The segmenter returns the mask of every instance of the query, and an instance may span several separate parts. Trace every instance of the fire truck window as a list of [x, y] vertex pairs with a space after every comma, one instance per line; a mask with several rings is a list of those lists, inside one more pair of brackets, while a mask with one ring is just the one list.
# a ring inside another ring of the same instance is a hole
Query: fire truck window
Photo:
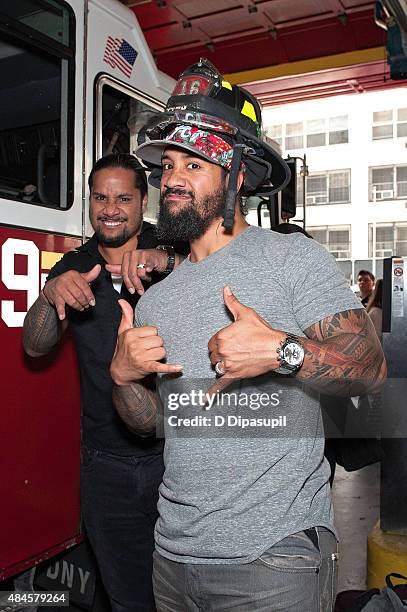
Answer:
[[64, 45], [69, 46], [69, 9], [63, 6], [54, 0], [19, 0], [16, 2], [3, 2], [1, 8], [1, 12], [11, 18], [43, 34]]
[[130, 150], [130, 133], [127, 124], [130, 111], [130, 97], [120, 91], [106, 85], [103, 87], [102, 106], [102, 157], [111, 153], [128, 153]]
[[[71, 123], [68, 119], [68, 93], [73, 84], [69, 82], [70, 68], [68, 53], [55, 51], [55, 41], [50, 42], [50, 50], [46, 52], [47, 45], [37, 46], [37, 36], [41, 37], [46, 29], [49, 36], [60, 34], [64, 38], [64, 30], [58, 16], [42, 8], [28, 17], [28, 9], [39, 3], [35, 0], [19, 3], [4, 3], [11, 17], [33, 28], [29, 30], [31, 42], [27, 42], [27, 35], [23, 36], [11, 18], [8, 33], [0, 33], [0, 97], [2, 101], [0, 108], [0, 197], [55, 208], [68, 208], [73, 200], [72, 142], [68, 143], [73, 136]], [[48, 3], [42, 2], [42, 7]]]
[[[128, 93], [105, 84], [102, 90], [102, 156], [112, 153], [134, 153], [137, 148], [137, 139], [139, 132], [150, 118], [160, 110]], [[159, 191], [149, 186], [149, 203], [145, 215], [146, 220], [155, 221], [157, 217], [159, 198]]]

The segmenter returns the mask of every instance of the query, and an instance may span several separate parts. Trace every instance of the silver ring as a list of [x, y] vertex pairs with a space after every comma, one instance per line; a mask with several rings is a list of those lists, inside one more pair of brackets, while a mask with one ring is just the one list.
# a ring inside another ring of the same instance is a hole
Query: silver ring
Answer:
[[224, 365], [223, 361], [218, 361], [215, 365], [215, 371], [218, 376], [223, 376], [226, 372], [225, 368], [224, 370]]
[[146, 268], [146, 264], [144, 263], [141, 263], [137, 264], [136, 268], [139, 269], [144, 269]]

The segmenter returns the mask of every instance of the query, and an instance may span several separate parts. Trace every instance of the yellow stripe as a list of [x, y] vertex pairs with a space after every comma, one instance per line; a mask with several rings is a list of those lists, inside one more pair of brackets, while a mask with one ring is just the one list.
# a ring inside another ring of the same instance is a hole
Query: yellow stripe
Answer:
[[63, 253], [45, 251], [41, 251], [41, 268], [44, 270], [49, 270], [62, 258], [63, 254]]
[[253, 104], [246, 100], [245, 101], [243, 107], [241, 111], [241, 114], [245, 115], [251, 119], [256, 123], [257, 121], [255, 110]]
[[223, 75], [231, 84], [241, 84], [267, 80], [275, 78], [297, 75], [331, 69], [367, 63], [374, 61], [384, 61], [386, 58], [386, 51], [384, 47], [377, 47], [375, 48], [355, 51], [312, 59], [249, 70]]
[[224, 80], [222, 82], [222, 87], [227, 88], [227, 89], [232, 90], [232, 86], [228, 81]]

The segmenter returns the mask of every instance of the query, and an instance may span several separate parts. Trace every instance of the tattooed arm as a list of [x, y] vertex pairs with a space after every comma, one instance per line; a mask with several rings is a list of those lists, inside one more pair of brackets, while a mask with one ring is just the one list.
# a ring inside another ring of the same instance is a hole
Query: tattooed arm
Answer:
[[383, 382], [386, 376], [386, 364], [380, 343], [376, 334], [372, 323], [364, 308], [354, 310], [349, 310], [332, 315], [322, 320], [305, 330], [306, 338], [303, 343], [305, 351], [305, 357], [303, 365], [297, 376], [319, 390], [327, 393], [351, 396], [373, 391]]
[[155, 433], [158, 413], [159, 401], [159, 397], [157, 393], [149, 389], [142, 383], [135, 382], [125, 386], [114, 386], [113, 393], [113, 401], [119, 415], [131, 431], [141, 436], [147, 436]]
[[157, 328], [151, 326], [133, 327], [133, 308], [123, 299], [118, 301], [122, 311], [122, 316], [118, 331], [117, 343], [110, 369], [112, 379], [115, 384], [113, 391], [113, 401], [120, 416], [131, 430], [140, 435], [149, 435], [155, 431], [160, 402], [158, 394], [147, 386], [151, 381], [151, 376], [158, 372], [169, 373], [183, 370], [180, 366], [160, 362], [166, 355], [163, 339], [158, 335]]
[[25, 352], [33, 357], [41, 356], [50, 352], [57, 344], [67, 325], [65, 309], [67, 305], [76, 310], [81, 311], [95, 304], [95, 299], [89, 284], [96, 279], [101, 270], [101, 266], [97, 263], [89, 272], [81, 273], [74, 270], [69, 270], [52, 279], [47, 281], [39, 297], [29, 310], [25, 318], [23, 329], [23, 344]]
[[60, 321], [56, 310], [48, 301], [44, 294], [41, 292], [39, 297], [29, 310], [24, 320], [23, 333], [23, 346], [26, 353], [32, 357], [38, 357], [49, 353], [57, 344], [60, 338], [68, 325], [67, 321]]
[[[384, 381], [386, 374], [386, 366], [381, 346], [370, 320], [365, 310], [361, 309], [347, 310], [327, 317], [305, 330], [306, 338], [301, 339], [305, 352], [304, 364], [295, 377], [326, 393], [350, 396], [372, 391]], [[211, 361], [214, 367], [219, 361], [225, 373], [215, 387], [211, 387], [210, 393], [219, 386], [224, 387], [231, 378], [251, 378], [278, 369], [279, 365], [277, 349], [286, 338], [286, 332], [272, 327], [254, 310], [239, 302], [229, 289], [225, 287], [224, 296], [225, 304], [233, 316], [234, 322], [218, 331], [210, 340], [208, 346]]]

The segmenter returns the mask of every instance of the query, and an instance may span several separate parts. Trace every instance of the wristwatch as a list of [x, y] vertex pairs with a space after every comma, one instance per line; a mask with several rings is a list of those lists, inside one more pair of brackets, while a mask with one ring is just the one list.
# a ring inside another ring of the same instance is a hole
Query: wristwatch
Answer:
[[303, 346], [299, 338], [291, 333], [287, 333], [286, 339], [281, 341], [279, 349], [277, 347], [278, 359], [281, 365], [274, 371], [280, 374], [294, 374], [299, 371], [303, 364], [305, 353]]
[[175, 264], [175, 251], [173, 247], [169, 245], [158, 245], [155, 250], [162, 250], [167, 252], [167, 262], [166, 267], [162, 273], [164, 274], [168, 274], [172, 272], [174, 268]]

